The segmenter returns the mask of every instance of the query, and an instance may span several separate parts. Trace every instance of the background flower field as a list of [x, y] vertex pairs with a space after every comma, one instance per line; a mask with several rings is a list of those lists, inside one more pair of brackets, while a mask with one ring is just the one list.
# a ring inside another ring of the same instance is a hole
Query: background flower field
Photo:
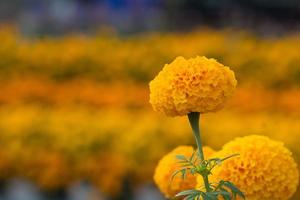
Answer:
[[[0, 145], [0, 179], [3, 184], [10, 180], [20, 177], [32, 182], [44, 191], [53, 192], [64, 190], [79, 181], [85, 181], [93, 185], [106, 197], [123, 199], [141, 185], [152, 184], [153, 170], [159, 159], [166, 153], [180, 144], [194, 144], [186, 118], [168, 118], [153, 112], [149, 103], [148, 83], [164, 65], [179, 55], [190, 57], [197, 55], [203, 55], [217, 59], [235, 71], [238, 81], [237, 91], [225, 110], [203, 116], [202, 121], [204, 143], [217, 150], [225, 143], [236, 137], [253, 134], [266, 135], [274, 139], [284, 141], [294, 154], [295, 158], [300, 165], [300, 34], [287, 34], [281, 37], [265, 38], [249, 32], [229, 30], [220, 30], [204, 28], [186, 33], [146, 33], [127, 36], [120, 36], [111, 32], [100, 32], [92, 36], [69, 34], [59, 37], [28, 38], [23, 36], [13, 27], [2, 26], [0, 30], [1, 43], [0, 48]], [[294, 199], [300, 198], [299, 192]]]

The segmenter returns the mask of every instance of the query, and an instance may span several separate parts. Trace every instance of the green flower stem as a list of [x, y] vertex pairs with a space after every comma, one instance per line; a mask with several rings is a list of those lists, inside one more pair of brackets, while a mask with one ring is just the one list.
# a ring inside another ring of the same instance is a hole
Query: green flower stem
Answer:
[[[202, 161], [205, 159], [204, 156], [202, 144], [200, 133], [199, 122], [200, 117], [200, 113], [198, 112], [192, 112], [188, 114], [188, 118], [193, 131], [194, 136], [197, 144], [198, 149], [199, 157]], [[204, 175], [203, 178], [203, 179], [205, 186], [206, 191], [209, 192], [211, 191], [209, 184], [208, 175]]]

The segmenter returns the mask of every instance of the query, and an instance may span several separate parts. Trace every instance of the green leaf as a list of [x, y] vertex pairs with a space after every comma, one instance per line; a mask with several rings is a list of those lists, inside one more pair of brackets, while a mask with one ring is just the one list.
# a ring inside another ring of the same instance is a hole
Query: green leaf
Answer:
[[231, 193], [227, 191], [226, 190], [221, 188], [221, 191], [219, 191], [219, 195], [221, 195], [222, 196], [224, 200], [231, 200]]
[[182, 179], [184, 180], [186, 177], [187, 169], [183, 169], [182, 172]]
[[208, 193], [201, 193], [201, 195], [203, 199], [204, 200], [215, 200], [215, 199], [211, 197]]
[[219, 158], [212, 158], [207, 161], [209, 162], [221, 162], [223, 160]]
[[171, 181], [173, 181], [173, 180], [177, 174], [181, 173], [182, 169], [181, 170], [177, 170], [173, 173], [171, 177]]
[[235, 154], [233, 154], [226, 157], [220, 160], [223, 161], [224, 161], [233, 157], [239, 156], [239, 154], [237, 153]]
[[201, 196], [200, 197], [200, 193], [196, 194], [192, 194], [188, 196], [188, 200], [200, 200]]
[[187, 158], [183, 155], [176, 155], [176, 158], [179, 160], [187, 161]]
[[234, 197], [235, 198], [236, 198], [236, 194], [237, 195], [243, 198], [244, 199], [245, 199], [245, 195], [232, 183], [228, 181], [224, 181], [223, 185], [227, 187], [231, 190]]
[[192, 175], [196, 174], [196, 169], [195, 168], [191, 168], [190, 171], [190, 172]]
[[198, 195], [202, 193], [202, 192], [198, 190], [193, 189], [191, 190], [187, 190], [180, 192], [175, 195], [175, 197], [185, 196], [192, 195]]
[[182, 164], [181, 167], [192, 167], [192, 165], [188, 163], [184, 164]]
[[186, 197], [182, 199], [184, 200], [194, 200], [194, 197], [192, 196], [186, 196]]
[[193, 152], [190, 158], [189, 159], [190, 162], [193, 162], [193, 159], [196, 151], [193, 151]]

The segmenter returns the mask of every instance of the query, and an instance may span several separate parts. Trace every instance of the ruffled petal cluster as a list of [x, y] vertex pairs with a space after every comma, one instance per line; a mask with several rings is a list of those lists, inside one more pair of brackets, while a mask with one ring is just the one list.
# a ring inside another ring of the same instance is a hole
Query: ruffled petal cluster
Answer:
[[214, 59], [209, 59], [205, 57], [198, 57], [187, 59], [178, 56], [172, 63], [165, 65], [163, 69], [150, 83], [150, 102], [154, 110], [165, 114], [169, 116], [180, 116], [185, 115], [191, 112], [197, 112], [204, 113], [216, 111], [223, 108], [225, 102], [234, 92], [237, 82], [235, 78], [234, 72]]
[[[297, 189], [299, 178], [299, 172], [295, 161], [292, 156], [292, 153], [280, 142], [272, 140], [267, 137], [254, 135], [241, 138], [238, 138], [224, 145], [221, 151], [214, 154], [213, 157], [217, 157], [221, 158], [232, 154], [239, 153], [239, 157], [235, 157], [224, 161], [221, 165], [214, 169], [213, 174], [210, 179], [211, 182], [222, 180], [230, 181], [235, 184], [238, 188], [246, 194], [247, 200], [286, 200], [290, 199]], [[198, 178], [199, 185], [203, 181], [199, 178]]]
[[[195, 188], [197, 182], [196, 177], [190, 174], [187, 174], [187, 177], [183, 180], [179, 174], [172, 179], [172, 176], [175, 171], [182, 168], [181, 165], [175, 155], [183, 155], [187, 157], [191, 156], [194, 150], [192, 146], [179, 146], [169, 153], [162, 158], [159, 162], [156, 168], [154, 176], [154, 180], [157, 185], [162, 193], [164, 194], [166, 198], [170, 198], [175, 196], [179, 192], [184, 190], [191, 189]], [[205, 156], [211, 156], [214, 152], [210, 147], [204, 147], [204, 152]]]

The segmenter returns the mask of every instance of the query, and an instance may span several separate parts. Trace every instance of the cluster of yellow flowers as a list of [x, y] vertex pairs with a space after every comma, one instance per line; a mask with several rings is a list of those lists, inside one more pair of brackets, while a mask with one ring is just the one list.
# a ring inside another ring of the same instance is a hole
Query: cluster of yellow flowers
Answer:
[[28, 75], [45, 77], [56, 80], [64, 80], [82, 77], [104, 82], [121, 80], [128, 81], [148, 82], [159, 70], [160, 66], [179, 55], [186, 57], [195, 57], [195, 55], [205, 55], [216, 58], [232, 68], [236, 73], [240, 84], [254, 82], [273, 87], [299, 85], [299, 50], [300, 38], [298, 34], [268, 39], [257, 37], [248, 33], [226, 30], [203, 29], [184, 34], [178, 33], [161, 33], [144, 34], [127, 37], [119, 37], [114, 34], [100, 34], [89, 37], [81, 35], [69, 35], [58, 38], [45, 37], [38, 39], [31, 40], [21, 36], [18, 32], [3, 28], [0, 28], [1, 45], [0, 50], [0, 74], [2, 78], [18, 75], [22, 76]]
[[[25, 177], [34, 182], [44, 189], [50, 190], [63, 188], [78, 180], [87, 180], [99, 187], [104, 194], [115, 195], [120, 191], [127, 174], [131, 174], [131, 180], [135, 183], [148, 181], [152, 175], [155, 164], [161, 155], [182, 141], [189, 143], [190, 138], [184, 138], [184, 128], [179, 126], [173, 133], [173, 138], [169, 138], [166, 132], [169, 122], [162, 123], [147, 111], [98, 110], [86, 107], [50, 108], [38, 106], [26, 106], [22, 105], [16, 107], [6, 106], [0, 108], [0, 123], [2, 148], [0, 152], [0, 167], [1, 171], [0, 180], [6, 180], [19, 176]], [[147, 153], [147, 160], [143, 159], [143, 153]], [[164, 146], [168, 140], [170, 146]], [[153, 144], [157, 145], [153, 151]]]
[[[221, 180], [231, 181], [245, 193], [248, 200], [288, 200], [295, 192], [299, 183], [299, 171], [290, 151], [280, 142], [269, 139], [269, 137], [252, 135], [236, 139], [225, 144], [221, 150], [215, 152], [208, 147], [203, 148], [207, 159], [212, 158], [221, 158], [238, 152], [239, 156], [225, 161], [214, 169], [211, 177], [213, 183]], [[172, 180], [171, 179], [174, 172], [182, 167], [176, 158], [176, 155], [180, 155], [191, 156], [194, 147], [179, 146], [162, 158], [156, 168], [154, 179], [162, 193], [168, 198], [174, 197], [178, 192], [189, 189], [200, 188], [203, 186], [203, 181], [201, 176], [187, 175], [186, 179], [182, 179], [179, 175]], [[197, 178], [197, 185], [195, 180]]]
[[[189, 126], [184, 118], [166, 118], [147, 110], [107, 110], [75, 106], [73, 107], [55, 108], [18, 105], [20, 106], [1, 106], [0, 111], [0, 123], [2, 147], [0, 151], [0, 170], [4, 173], [0, 173], [0, 179], [5, 180], [17, 176], [24, 176], [48, 189], [63, 187], [75, 180], [86, 179], [97, 184], [101, 191], [111, 194], [116, 194], [129, 171], [132, 176], [131, 180], [136, 183], [148, 182], [151, 178], [157, 162], [162, 156], [173, 148], [181, 144], [193, 144]], [[202, 117], [202, 128], [204, 144], [208, 145], [215, 149], [219, 149], [222, 145], [236, 137], [248, 134], [263, 134], [284, 142], [295, 154], [296, 159], [300, 159], [299, 137], [300, 119], [298, 115], [294, 116], [270, 113], [233, 113], [226, 110], [217, 114], [209, 114]], [[33, 149], [39, 156], [31, 157]], [[44, 162], [43, 167], [36, 168], [38, 163]], [[107, 169], [105, 174], [101, 173], [101, 169]], [[48, 183], [46, 183], [46, 176], [49, 172]], [[142, 159], [146, 153], [148, 159]], [[54, 177], [65, 177], [63, 180]], [[43, 159], [49, 160], [46, 164]], [[108, 162], [99, 162], [104, 159]], [[94, 172], [88, 174], [88, 170]], [[108, 180], [105, 175], [110, 176]], [[94, 176], [96, 172], [100, 174]]]
[[171, 64], [167, 64], [159, 74], [150, 83], [150, 102], [155, 110], [171, 116], [185, 115], [191, 112], [197, 112], [204, 113], [218, 110], [223, 108], [224, 104], [228, 97], [231, 97], [237, 83], [233, 72], [229, 68], [224, 66], [213, 59], [208, 59], [205, 57], [200, 57], [192, 58], [187, 60], [182, 57], [177, 57]]
[[[103, 108], [117, 108], [121, 109], [134, 108], [148, 109], [149, 105], [147, 96], [148, 92], [148, 87], [143, 84], [122, 83], [106, 84], [100, 83], [94, 80], [79, 79], [63, 82], [57, 82], [35, 77], [24, 77], [20, 78], [13, 78], [9, 80], [0, 80], [0, 101], [2, 105], [39, 104], [54, 107], [67, 107], [71, 105], [78, 104], [90, 107]], [[257, 86], [238, 87], [233, 97], [228, 103], [230, 108], [240, 112], [249, 113], [256, 113], [262, 111], [270, 111], [280, 113], [295, 114], [300, 113], [300, 90], [296, 88], [292, 88], [283, 90], [268, 89]]]

